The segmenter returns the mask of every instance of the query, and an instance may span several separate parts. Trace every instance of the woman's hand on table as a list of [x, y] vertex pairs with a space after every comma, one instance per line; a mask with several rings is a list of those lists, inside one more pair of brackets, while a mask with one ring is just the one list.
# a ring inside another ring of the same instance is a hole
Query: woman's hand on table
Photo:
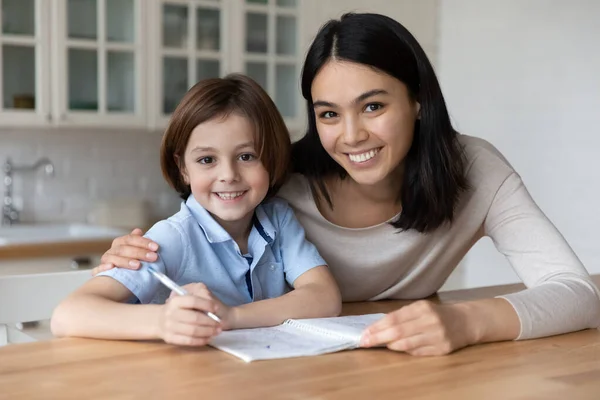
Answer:
[[426, 300], [421, 300], [401, 308], [388, 314], [383, 318], [367, 328], [363, 334], [361, 342], [361, 347], [371, 347], [384, 345], [392, 350], [405, 352], [412, 355], [423, 356], [445, 355], [476, 342], [476, 336], [469, 322], [469, 315], [465, 307], [461, 304], [440, 305]]
[[157, 260], [157, 256], [158, 244], [147, 238], [143, 237], [143, 231], [137, 227], [130, 234], [116, 238], [112, 243], [111, 248], [103, 254], [100, 265], [96, 267], [92, 270], [92, 275], [96, 275], [101, 272], [117, 267], [135, 270], [139, 269], [141, 265], [141, 261], [153, 262]]

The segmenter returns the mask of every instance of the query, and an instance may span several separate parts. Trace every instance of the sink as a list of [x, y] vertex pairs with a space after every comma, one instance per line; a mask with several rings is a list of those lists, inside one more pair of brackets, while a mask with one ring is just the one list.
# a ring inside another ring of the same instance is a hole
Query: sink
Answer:
[[72, 242], [96, 240], [111, 240], [128, 232], [122, 229], [100, 226], [81, 224], [20, 224], [9, 226], [0, 226], [0, 246], [22, 245], [27, 244], [62, 242]]

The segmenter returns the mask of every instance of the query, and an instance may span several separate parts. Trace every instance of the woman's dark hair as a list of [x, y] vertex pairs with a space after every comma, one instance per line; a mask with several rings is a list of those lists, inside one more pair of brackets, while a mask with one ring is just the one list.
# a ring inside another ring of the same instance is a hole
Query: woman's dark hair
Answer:
[[207, 121], [217, 118], [226, 118], [233, 113], [247, 118], [254, 126], [254, 144], [261, 162], [269, 174], [270, 185], [266, 198], [270, 197], [276, 193], [287, 178], [290, 163], [291, 145], [290, 136], [283, 119], [269, 95], [251, 78], [238, 74], [231, 74], [223, 78], [216, 78], [203, 80], [194, 85], [184, 96], [173, 113], [167, 129], [163, 135], [160, 153], [161, 167], [164, 176], [169, 185], [175, 189], [185, 201], [191, 193], [190, 186], [185, 183], [181, 171], [184, 167], [184, 156], [191, 134], [195, 127]]
[[446, 222], [451, 222], [461, 193], [468, 188], [465, 173], [465, 156], [457, 137], [458, 133], [452, 127], [444, 99], [432, 66], [422, 48], [408, 30], [395, 20], [382, 15], [348, 13], [339, 20], [330, 20], [320, 29], [307, 54], [301, 78], [302, 93], [307, 102], [308, 128], [306, 135], [292, 146], [293, 170], [307, 176], [315, 195], [326, 200], [330, 207], [334, 207], [322, 178], [336, 174], [344, 179], [348, 173], [329, 156], [321, 144], [317, 130], [311, 88], [314, 79], [322, 67], [331, 59], [368, 65], [397, 79], [405, 84], [412, 99], [420, 103], [420, 120], [416, 120], [413, 143], [405, 159], [405, 169], [400, 196], [403, 212], [390, 224], [401, 230], [415, 229], [420, 232], [430, 232]]

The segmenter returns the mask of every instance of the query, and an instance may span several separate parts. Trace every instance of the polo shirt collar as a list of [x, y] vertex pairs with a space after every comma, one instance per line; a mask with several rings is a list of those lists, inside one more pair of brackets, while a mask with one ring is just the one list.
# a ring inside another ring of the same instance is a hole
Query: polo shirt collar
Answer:
[[[197, 202], [193, 195], [190, 195], [185, 203], [194, 218], [201, 228], [210, 243], [218, 243], [233, 240], [229, 233], [212, 217], [212, 215]], [[253, 222], [260, 234], [268, 243], [272, 243], [276, 236], [276, 231], [272, 223], [261, 205], [259, 205], [255, 211]]]

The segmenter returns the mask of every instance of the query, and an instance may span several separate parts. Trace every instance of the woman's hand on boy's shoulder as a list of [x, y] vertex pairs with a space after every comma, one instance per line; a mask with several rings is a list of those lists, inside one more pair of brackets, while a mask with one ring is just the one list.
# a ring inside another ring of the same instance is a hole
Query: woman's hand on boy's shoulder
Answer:
[[113, 240], [111, 248], [104, 253], [101, 258], [101, 264], [92, 270], [92, 275], [96, 275], [101, 272], [117, 267], [135, 270], [139, 269], [141, 265], [141, 261], [153, 262], [157, 260], [157, 256], [158, 244], [147, 238], [143, 237], [143, 231], [137, 227], [130, 234], [119, 237]]

